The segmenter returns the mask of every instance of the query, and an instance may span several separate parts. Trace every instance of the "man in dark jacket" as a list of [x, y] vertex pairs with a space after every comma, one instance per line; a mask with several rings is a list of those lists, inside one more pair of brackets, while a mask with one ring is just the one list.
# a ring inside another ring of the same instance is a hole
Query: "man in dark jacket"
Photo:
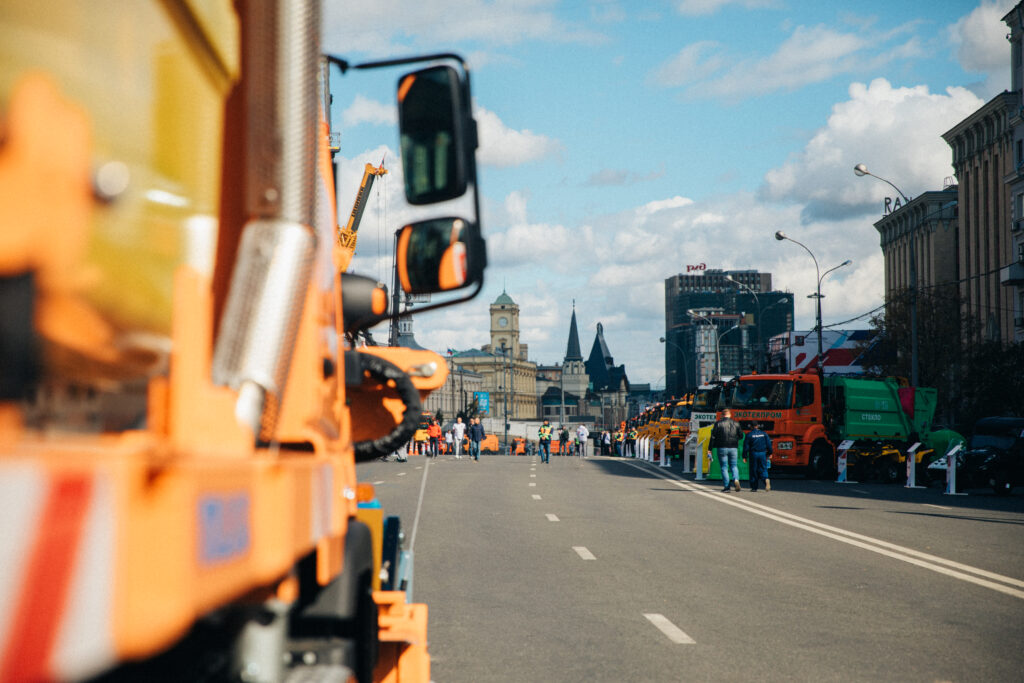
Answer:
[[770, 436], [760, 429], [761, 424], [755, 424], [754, 429], [747, 434], [744, 440], [744, 451], [743, 456], [749, 463], [750, 473], [749, 478], [750, 490], [756, 492], [763, 481], [765, 491], [770, 491], [770, 482], [768, 478], [768, 468], [769, 458], [772, 453], [772, 442]]
[[485, 438], [485, 433], [479, 418], [474, 418], [469, 428], [470, 450], [470, 455], [474, 460], [478, 462], [480, 453], [481, 443]]
[[717, 449], [717, 453], [723, 480], [723, 492], [728, 492], [731, 484], [738, 493], [741, 489], [739, 481], [738, 456], [738, 450], [739, 444], [743, 437], [743, 433], [738, 423], [732, 420], [730, 409], [724, 409], [723, 417], [714, 424], [710, 437], [709, 448]]

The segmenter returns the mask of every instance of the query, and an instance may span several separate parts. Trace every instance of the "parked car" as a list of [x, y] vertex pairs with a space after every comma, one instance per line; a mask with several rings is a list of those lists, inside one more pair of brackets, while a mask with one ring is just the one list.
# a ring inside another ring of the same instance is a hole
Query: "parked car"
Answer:
[[[1015, 486], [1024, 485], [1024, 417], [987, 417], [977, 422], [966, 448], [957, 454], [957, 479], [958, 489], [991, 486], [997, 495], [1008, 495]], [[945, 478], [946, 458], [942, 457], [927, 467], [933, 478]]]

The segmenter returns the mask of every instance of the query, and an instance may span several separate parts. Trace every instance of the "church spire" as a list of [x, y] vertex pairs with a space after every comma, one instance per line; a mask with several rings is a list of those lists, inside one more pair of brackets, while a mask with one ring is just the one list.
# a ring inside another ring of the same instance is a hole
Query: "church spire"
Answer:
[[575, 311], [574, 300], [570, 326], [569, 336], [566, 354], [564, 362], [579, 361], [583, 360], [580, 347]]

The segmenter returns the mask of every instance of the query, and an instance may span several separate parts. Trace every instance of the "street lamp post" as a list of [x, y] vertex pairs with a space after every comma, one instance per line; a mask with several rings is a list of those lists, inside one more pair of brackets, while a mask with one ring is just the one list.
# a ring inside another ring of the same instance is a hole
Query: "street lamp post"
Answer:
[[816, 319], [817, 341], [817, 366], [819, 374], [823, 374], [822, 318], [821, 301], [823, 296], [821, 293], [821, 285], [823, 278], [833, 271], [852, 263], [852, 260], [847, 260], [822, 274], [817, 260], [813, 253], [806, 245], [785, 235], [782, 231], [775, 232], [775, 239], [779, 241], [788, 240], [804, 248], [811, 257], [815, 264], [817, 281], [816, 293], [808, 296], [808, 298], [816, 298]]
[[501, 346], [501, 350], [504, 357], [502, 371], [502, 381], [504, 385], [503, 390], [503, 401], [504, 439], [502, 447], [503, 452], [507, 449], [508, 443], [508, 433], [509, 429], [508, 416], [508, 411], [509, 387], [506, 368], [508, 359], [505, 342]]
[[[660, 337], [659, 341], [668, 345], [674, 346], [683, 356], [685, 359], [685, 351], [677, 344], [669, 340], [664, 337]], [[695, 383], [696, 381], [696, 375], [695, 377]], [[666, 381], [667, 383], [667, 376]], [[696, 365], [695, 368], [696, 371]], [[667, 367], [666, 370], [667, 373]]]
[[[917, 387], [919, 382], [918, 367], [918, 341], [917, 318], [917, 292], [916, 243], [916, 223], [911, 225], [910, 236], [911, 242], [909, 252], [910, 290], [911, 362], [911, 387]], [[902, 196], [904, 200], [908, 205], [910, 200], [898, 187], [888, 180], [870, 173], [864, 164], [857, 164], [854, 168], [855, 174], [859, 177], [869, 175], [890, 185]]]
[[725, 279], [749, 291], [753, 297], [758, 311], [756, 322], [757, 334], [757, 363], [756, 368], [757, 372], [761, 372], [761, 354], [762, 334], [761, 330], [762, 322], [762, 313], [760, 301], [755, 290], [748, 285], [739, 281], [735, 280], [732, 276], [727, 274]]
[[[715, 325], [711, 319], [697, 311], [688, 308], [687, 315], [701, 319], [708, 323], [712, 328], [712, 333], [715, 339], [715, 348], [716, 370], [715, 379], [721, 380], [721, 365], [720, 340], [725, 334], [741, 327], [742, 323], [738, 323], [720, 334], [717, 334], [714, 330]], [[740, 312], [741, 321], [744, 315], [743, 312]]]
[[[701, 385], [701, 381], [699, 366], [700, 354], [697, 353], [696, 333], [695, 336], [695, 382], [698, 387]], [[686, 313], [690, 317], [704, 322], [713, 327], [713, 322], [706, 316], [697, 312], [692, 309], [687, 309]]]

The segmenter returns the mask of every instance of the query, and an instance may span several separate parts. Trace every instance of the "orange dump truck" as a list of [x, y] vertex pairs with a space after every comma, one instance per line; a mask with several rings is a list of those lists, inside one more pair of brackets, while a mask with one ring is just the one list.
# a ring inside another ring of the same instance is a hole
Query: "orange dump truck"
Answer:
[[[409, 604], [401, 589], [408, 566], [384, 535], [396, 522], [359, 510], [373, 490], [357, 484], [356, 461], [383, 456], [408, 441], [419, 417], [421, 399], [446, 381], [446, 362], [431, 352], [353, 346], [354, 335], [387, 317], [387, 290], [374, 280], [343, 272], [326, 116], [326, 83], [318, 1], [66, 2], [57, 6], [10, 0], [0, 8], [0, 426], [0, 680], [283, 680], [298, 673], [312, 680], [429, 681], [425, 605]], [[450, 54], [445, 63], [403, 75], [397, 93], [407, 202], [422, 205], [452, 199], [475, 187], [475, 128], [470, 115], [468, 71]], [[406, 292], [437, 292], [481, 285], [485, 257], [476, 219], [447, 218], [401, 227], [396, 278]]]

